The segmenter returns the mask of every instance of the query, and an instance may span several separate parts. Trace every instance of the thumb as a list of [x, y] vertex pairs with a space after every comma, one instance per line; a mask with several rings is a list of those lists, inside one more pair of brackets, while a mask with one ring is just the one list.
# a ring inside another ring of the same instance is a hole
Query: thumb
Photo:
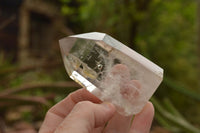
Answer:
[[108, 122], [114, 114], [115, 112], [115, 106], [109, 103], [95, 104], [91, 102], [87, 101], [85, 101], [77, 103], [70, 113], [59, 126], [56, 130], [56, 133], [60, 133], [64, 132], [71, 133], [80, 133], [81, 130], [81, 133], [89, 133], [95, 129], [95, 128], [102, 127], [106, 124], [107, 120]]

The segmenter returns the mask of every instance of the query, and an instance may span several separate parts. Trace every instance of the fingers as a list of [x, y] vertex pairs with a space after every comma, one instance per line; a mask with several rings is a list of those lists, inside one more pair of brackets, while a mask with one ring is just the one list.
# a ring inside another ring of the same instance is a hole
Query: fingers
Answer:
[[128, 101], [134, 105], [138, 98], [139, 98], [141, 89], [141, 85], [140, 85], [139, 81], [135, 80], [132, 80], [130, 81], [123, 85], [124, 86], [120, 88], [120, 93], [122, 94], [123, 98], [127, 99]]
[[95, 96], [85, 89], [81, 89], [71, 94], [70, 95], [72, 100], [76, 103], [80, 102], [81, 101], [90, 101], [94, 103], [102, 103], [102, 101]]
[[130, 80], [130, 71], [128, 67], [126, 65], [122, 64], [116, 64], [118, 65], [114, 65], [111, 70], [111, 74], [114, 76], [119, 76], [123, 79], [126, 80]]
[[57, 104], [50, 109], [47, 113], [45, 117], [45, 119], [43, 123], [39, 132], [42, 133], [47, 133], [45, 132], [52, 133], [53, 133], [58, 125], [62, 122], [65, 117], [69, 114], [75, 105], [77, 103], [81, 101], [88, 101], [86, 100], [96, 103], [101, 103], [101, 101], [100, 100], [85, 89], [80, 89], [72, 93], [67, 97]]
[[129, 129], [130, 129], [130, 125], [132, 117], [133, 116], [123, 116], [120, 114], [116, 112], [115, 114], [109, 122], [107, 126], [106, 125], [105, 133], [128, 133]]
[[81, 101], [90, 101], [96, 103], [100, 103], [101, 101], [96, 97], [89, 92], [85, 89], [82, 89], [78, 90], [72, 93], [66, 98], [54, 106], [48, 111], [51, 112], [60, 116], [64, 118], [67, 114], [71, 111], [75, 104]]
[[150, 131], [151, 126], [154, 114], [154, 108], [152, 103], [150, 102], [148, 102], [140, 113], [136, 115], [133, 121], [130, 131], [130, 133], [149, 133]]
[[88, 133], [94, 131], [93, 129], [96, 128], [104, 126], [107, 121], [109, 121], [114, 114], [115, 113], [115, 109], [114, 105], [106, 103], [100, 104], [95, 104], [91, 102], [87, 101], [85, 101], [77, 103], [70, 113], [59, 126], [56, 130], [56, 133], [62, 133], [67, 132], [72, 133], [80, 133], [80, 131], [83, 133]]

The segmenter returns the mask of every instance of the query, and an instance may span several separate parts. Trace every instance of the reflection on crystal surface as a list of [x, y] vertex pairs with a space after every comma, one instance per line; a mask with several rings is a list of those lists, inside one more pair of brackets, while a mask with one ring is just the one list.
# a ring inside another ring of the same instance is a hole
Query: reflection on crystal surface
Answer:
[[89, 91], [91, 92], [95, 90], [97, 88], [95, 86], [82, 76], [78, 73], [75, 71], [73, 71], [71, 76], [69, 77], [72, 78], [74, 81], [75, 79], [77, 83], [78, 82], [84, 85], [88, 90]]
[[60, 44], [64, 62], [66, 70], [71, 78], [80, 84], [103, 101], [108, 101], [113, 103], [117, 108], [118, 112], [124, 115], [128, 115], [135, 114], [141, 111], [142, 108], [152, 95], [162, 80], [163, 70], [159, 67], [148, 60], [134, 51], [130, 49], [111, 37], [105, 34], [101, 33], [87, 33], [89, 34], [84, 34], [72, 36], [64, 39], [60, 40]]

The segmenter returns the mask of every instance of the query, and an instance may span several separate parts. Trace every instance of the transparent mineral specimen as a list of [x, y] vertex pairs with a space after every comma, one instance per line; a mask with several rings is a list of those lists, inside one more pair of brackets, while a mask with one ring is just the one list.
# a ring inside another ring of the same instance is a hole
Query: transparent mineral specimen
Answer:
[[90, 33], [75, 35], [64, 38], [59, 41], [65, 67], [70, 77], [84, 87], [90, 92], [96, 96], [103, 101], [107, 101], [113, 103], [116, 107], [118, 112], [126, 116], [139, 113], [150, 98], [153, 94], [161, 82], [163, 78], [163, 69], [158, 66], [147, 59], [105, 33], [92, 32]]

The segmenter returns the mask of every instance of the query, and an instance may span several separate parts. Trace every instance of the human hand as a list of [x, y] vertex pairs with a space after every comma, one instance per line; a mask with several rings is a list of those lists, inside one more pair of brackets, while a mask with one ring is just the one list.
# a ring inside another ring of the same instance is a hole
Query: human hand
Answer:
[[[135, 115], [133, 122], [131, 123], [132, 116], [127, 117], [119, 114], [115, 111], [115, 106], [109, 103], [102, 103], [100, 100], [85, 89], [81, 89], [72, 93], [67, 97], [63, 100], [51, 108], [47, 113], [44, 121], [39, 132], [40, 133], [54, 133], [52, 132], [59, 133], [103, 133], [101, 132], [108, 133], [149, 133], [154, 114], [154, 109], [152, 103], [148, 102], [143, 109], [139, 114]], [[109, 123], [106, 125], [107, 121]]]

